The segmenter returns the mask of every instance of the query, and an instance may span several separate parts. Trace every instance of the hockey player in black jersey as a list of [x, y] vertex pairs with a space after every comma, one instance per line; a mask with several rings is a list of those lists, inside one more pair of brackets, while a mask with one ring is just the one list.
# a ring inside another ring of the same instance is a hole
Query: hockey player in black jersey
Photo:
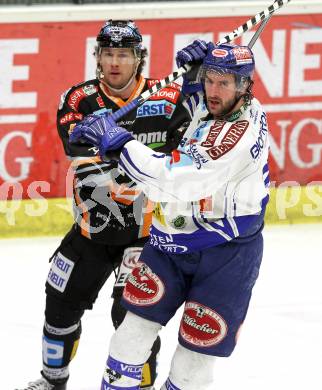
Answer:
[[[51, 258], [51, 265], [46, 284], [46, 298], [45, 319], [43, 331], [43, 365], [40, 379], [30, 383], [22, 390], [66, 390], [69, 376], [69, 363], [75, 355], [81, 334], [81, 319], [85, 311], [92, 308], [99, 291], [112, 272], [118, 270], [117, 278], [113, 291], [112, 321], [116, 329], [123, 320], [126, 312], [119, 303], [127, 276], [134, 266], [148, 237], [152, 210], [149, 200], [141, 193], [135, 190], [130, 179], [119, 175], [117, 168], [117, 156], [108, 161], [101, 161], [97, 148], [85, 143], [69, 144], [69, 134], [75, 125], [89, 114], [112, 113], [129, 102], [158, 81], [154, 79], [145, 79], [141, 74], [148, 51], [142, 47], [142, 36], [133, 21], [109, 21], [102, 27], [98, 35], [95, 55], [97, 60], [97, 78], [74, 86], [62, 95], [57, 115], [57, 128], [67, 156], [71, 160], [74, 171], [73, 189], [75, 222]], [[174, 83], [156, 94], [135, 111], [128, 113], [118, 124], [130, 131], [135, 139], [158, 151], [169, 151], [175, 148], [179, 140], [180, 130], [191, 118], [183, 106], [179, 86]], [[160, 347], [159, 337], [154, 343], [150, 357], [144, 367], [141, 388], [152, 389], [156, 376], [156, 357]]]

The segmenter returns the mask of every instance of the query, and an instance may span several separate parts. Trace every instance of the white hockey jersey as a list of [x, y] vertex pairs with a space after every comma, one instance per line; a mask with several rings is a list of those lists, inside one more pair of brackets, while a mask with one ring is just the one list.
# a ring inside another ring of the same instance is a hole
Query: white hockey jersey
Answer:
[[267, 122], [266, 115], [258, 100], [254, 98], [251, 103], [238, 113], [233, 121], [227, 121], [211, 119], [204, 103], [200, 103], [194, 112], [193, 119], [188, 128], [178, 149], [172, 152], [171, 156], [155, 152], [135, 140], [128, 142], [123, 149], [120, 158], [119, 168], [132, 178], [155, 204], [152, 227], [150, 233], [150, 243], [163, 251], [174, 253], [183, 253], [221, 244], [234, 238], [251, 234], [262, 225], [265, 209], [268, 199], [269, 173], [267, 160], [269, 151]]

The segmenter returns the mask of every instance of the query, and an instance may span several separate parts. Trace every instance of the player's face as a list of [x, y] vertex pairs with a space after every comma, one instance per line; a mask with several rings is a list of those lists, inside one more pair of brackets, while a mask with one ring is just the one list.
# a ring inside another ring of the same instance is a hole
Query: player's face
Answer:
[[128, 82], [132, 76], [136, 69], [137, 61], [138, 61], [134, 54], [132, 49], [128, 48], [103, 48], [100, 57], [100, 63], [104, 77], [104, 81], [108, 83], [112, 87], [118, 89], [124, 87]]
[[237, 94], [235, 79], [233, 74], [221, 74], [214, 72], [210, 71], [205, 74], [205, 89], [207, 102], [207, 106], [210, 113], [214, 115], [219, 117], [227, 114], [234, 109], [234, 104], [236, 101], [236, 92]]

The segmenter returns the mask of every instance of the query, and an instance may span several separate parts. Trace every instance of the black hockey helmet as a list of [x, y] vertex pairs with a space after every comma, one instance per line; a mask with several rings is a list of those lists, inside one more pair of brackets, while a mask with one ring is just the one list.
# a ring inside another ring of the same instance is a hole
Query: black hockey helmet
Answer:
[[131, 20], [108, 20], [105, 24], [101, 29], [96, 39], [99, 48], [107, 47], [118, 48], [134, 48], [136, 52], [142, 50], [142, 36], [139, 31], [135, 23]]

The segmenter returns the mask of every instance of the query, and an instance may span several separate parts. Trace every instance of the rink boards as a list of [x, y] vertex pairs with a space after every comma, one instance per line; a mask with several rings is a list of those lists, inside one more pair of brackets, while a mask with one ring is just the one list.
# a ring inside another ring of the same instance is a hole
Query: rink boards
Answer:
[[[269, 5], [269, 1], [228, 1], [201, 2], [181, 3], [159, 4], [118, 4], [87, 6], [62, 6], [2, 7], [0, 17], [0, 212], [0, 222], [1, 236], [44, 234], [60, 234], [66, 231], [72, 220], [69, 204], [65, 199], [72, 195], [67, 187], [66, 172], [71, 173], [57, 134], [55, 115], [61, 93], [68, 87], [83, 80], [94, 77], [95, 63], [92, 55], [96, 35], [106, 14], [110, 18], [131, 18], [136, 20], [143, 35], [144, 44], [150, 52], [145, 69], [145, 76], [163, 77], [171, 72], [175, 67], [174, 57], [177, 50], [196, 38], [217, 41], [252, 16]], [[271, 199], [267, 214], [267, 223], [321, 222], [322, 214], [322, 5], [320, 0], [303, 1], [294, 0], [272, 18], [254, 48], [256, 58], [255, 93], [267, 111], [270, 130], [271, 153], [270, 157]], [[253, 34], [247, 33], [238, 41], [246, 45]]]
[[[73, 222], [72, 213], [72, 204], [70, 198], [56, 198], [52, 199], [3, 201], [0, 202], [0, 224], [1, 238], [10, 237], [16, 237], [42, 235], [51, 235], [53, 236], [62, 235], [69, 230]], [[270, 201], [268, 205], [266, 216], [266, 224], [322, 223], [322, 186], [290, 186], [276, 189], [272, 188], [270, 192]]]

